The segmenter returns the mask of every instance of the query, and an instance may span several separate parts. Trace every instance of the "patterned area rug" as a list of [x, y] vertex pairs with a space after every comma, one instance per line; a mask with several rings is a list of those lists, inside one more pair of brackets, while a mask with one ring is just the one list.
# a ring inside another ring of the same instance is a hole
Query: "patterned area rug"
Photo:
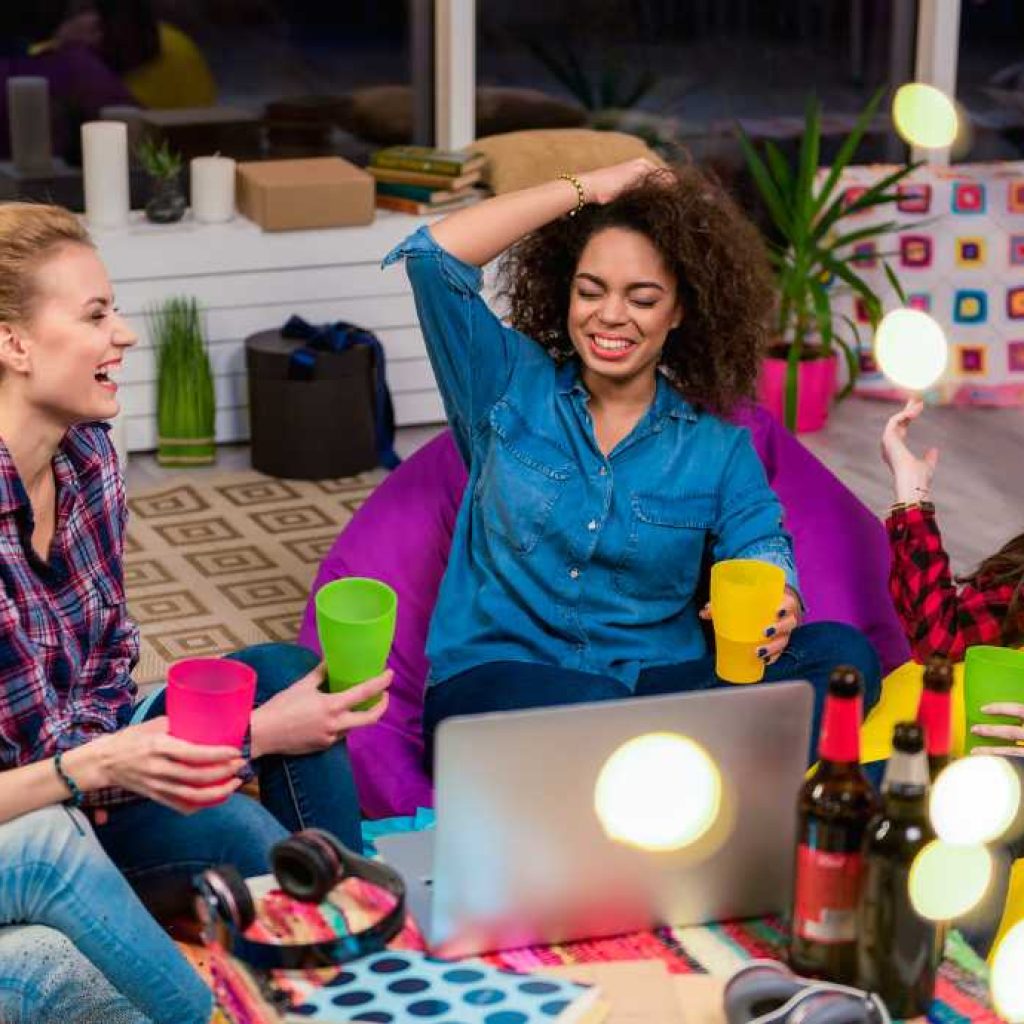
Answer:
[[134, 675], [140, 686], [164, 681], [168, 665], [179, 658], [222, 654], [258, 642], [295, 640], [315, 572], [337, 535], [384, 475], [383, 470], [345, 479], [311, 482], [274, 479], [253, 471], [214, 475], [182, 473], [174, 482], [152, 490], [134, 492], [129, 498], [130, 516], [125, 556], [125, 575], [129, 609], [142, 632], [141, 660]]

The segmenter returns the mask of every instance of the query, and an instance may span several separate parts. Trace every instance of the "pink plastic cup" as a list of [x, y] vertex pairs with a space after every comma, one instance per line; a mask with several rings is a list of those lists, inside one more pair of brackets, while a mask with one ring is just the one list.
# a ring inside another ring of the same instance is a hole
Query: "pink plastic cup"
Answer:
[[166, 702], [170, 735], [199, 744], [241, 746], [249, 721], [254, 701], [257, 677], [254, 668], [240, 662], [221, 658], [195, 658], [177, 661], [168, 669]]

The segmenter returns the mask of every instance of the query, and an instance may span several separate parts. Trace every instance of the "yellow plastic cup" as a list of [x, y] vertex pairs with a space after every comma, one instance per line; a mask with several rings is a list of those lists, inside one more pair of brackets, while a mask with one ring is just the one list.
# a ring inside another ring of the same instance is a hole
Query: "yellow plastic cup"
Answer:
[[784, 593], [785, 573], [779, 566], [757, 560], [735, 559], [715, 563], [711, 569], [710, 596], [716, 651], [716, 673], [724, 681], [740, 684], [755, 683], [763, 678], [765, 665], [756, 653], [757, 648], [766, 643], [765, 630], [777, 617]]

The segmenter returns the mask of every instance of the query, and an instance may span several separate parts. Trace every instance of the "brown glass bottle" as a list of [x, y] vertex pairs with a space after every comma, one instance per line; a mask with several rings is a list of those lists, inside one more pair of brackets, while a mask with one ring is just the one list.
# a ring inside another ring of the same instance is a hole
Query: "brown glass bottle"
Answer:
[[951, 761], [951, 692], [953, 684], [953, 667], [949, 659], [941, 655], [931, 655], [925, 666], [922, 691], [918, 708], [917, 721], [923, 728], [931, 783]]
[[821, 728], [818, 765], [802, 787], [798, 802], [798, 831], [792, 930], [789, 954], [790, 965], [797, 973], [853, 985], [857, 971], [857, 924], [863, 877], [863, 843], [869, 822], [880, 809], [879, 798], [859, 763], [863, 684], [858, 670], [842, 665], [831, 674]]
[[935, 837], [928, 819], [927, 802], [929, 783], [923, 731], [918, 723], [902, 723], [895, 726], [892, 755], [887, 766], [883, 786], [883, 810], [871, 822], [865, 842], [865, 879], [858, 934], [858, 986], [879, 994], [893, 1018], [910, 1018], [925, 1014], [933, 1001], [936, 975], [941, 958], [944, 928], [919, 916], [910, 902], [909, 873], [917, 853]]

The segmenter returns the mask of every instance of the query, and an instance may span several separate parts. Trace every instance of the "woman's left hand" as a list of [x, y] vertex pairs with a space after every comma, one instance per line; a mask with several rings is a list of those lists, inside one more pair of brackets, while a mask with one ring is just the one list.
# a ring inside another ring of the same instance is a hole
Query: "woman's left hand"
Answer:
[[971, 728], [972, 734], [988, 738], [1007, 740], [1007, 746], [980, 746], [973, 749], [972, 753], [981, 754], [1024, 757], [1024, 746], [1014, 745], [1024, 743], [1024, 704], [1012, 702], [999, 702], [982, 706], [981, 711], [986, 714], [1013, 717], [1021, 720], [1021, 724], [1015, 725], [976, 725]]
[[[787, 586], [775, 621], [766, 626], [764, 631], [765, 641], [756, 647], [757, 656], [768, 665], [774, 664], [789, 644], [792, 633], [800, 623], [801, 606], [800, 599], [795, 591]], [[709, 602], [699, 613], [699, 617], [710, 622], [714, 616]]]

